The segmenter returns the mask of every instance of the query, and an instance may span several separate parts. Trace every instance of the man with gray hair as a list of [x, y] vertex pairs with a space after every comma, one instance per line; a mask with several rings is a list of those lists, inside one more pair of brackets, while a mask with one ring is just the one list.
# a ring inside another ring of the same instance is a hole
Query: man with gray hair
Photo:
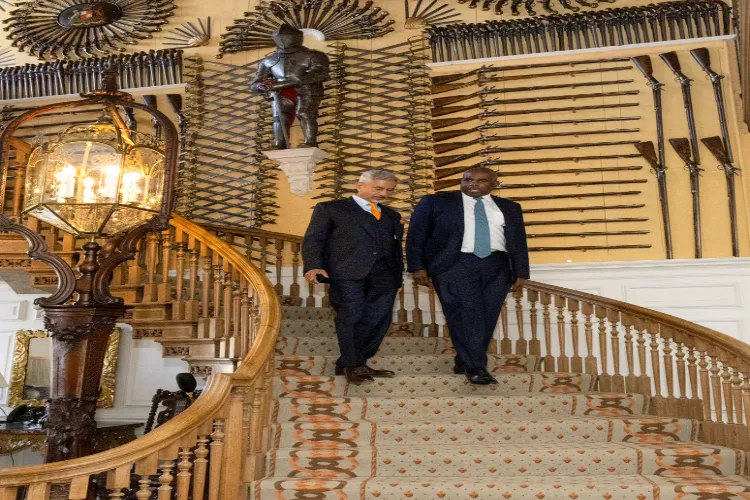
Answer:
[[349, 382], [357, 383], [372, 381], [374, 377], [392, 377], [394, 373], [387, 370], [376, 370], [367, 366], [367, 360], [375, 355], [390, 326], [395, 299], [403, 280], [402, 243], [404, 228], [400, 213], [382, 204], [395, 193], [397, 177], [389, 171], [376, 169], [364, 172], [356, 185], [357, 194], [349, 198], [319, 203], [315, 208], [302, 245], [305, 277], [310, 284], [330, 283], [329, 292], [330, 303], [336, 312], [336, 329], [340, 352], [336, 365], [336, 375], [345, 375]]

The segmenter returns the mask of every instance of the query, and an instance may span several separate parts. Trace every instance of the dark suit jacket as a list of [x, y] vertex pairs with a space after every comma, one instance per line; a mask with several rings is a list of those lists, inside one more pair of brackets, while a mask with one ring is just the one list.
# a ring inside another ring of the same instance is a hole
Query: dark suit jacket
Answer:
[[[406, 247], [408, 271], [426, 270], [430, 276], [434, 277], [450, 269], [457, 261], [460, 256], [464, 230], [464, 212], [461, 191], [432, 194], [423, 197], [416, 207], [411, 218]], [[530, 274], [527, 242], [521, 207], [518, 203], [502, 198], [491, 196], [504, 215], [506, 245], [514, 280], [518, 278], [529, 278]]]
[[401, 283], [403, 272], [402, 244], [404, 229], [400, 214], [391, 208], [381, 205], [382, 221], [377, 221], [372, 215], [361, 208], [353, 198], [318, 203], [315, 208], [303, 241], [302, 250], [305, 272], [314, 269], [325, 269], [332, 280], [356, 280], [365, 278], [376, 260], [385, 256], [394, 271], [394, 277]]

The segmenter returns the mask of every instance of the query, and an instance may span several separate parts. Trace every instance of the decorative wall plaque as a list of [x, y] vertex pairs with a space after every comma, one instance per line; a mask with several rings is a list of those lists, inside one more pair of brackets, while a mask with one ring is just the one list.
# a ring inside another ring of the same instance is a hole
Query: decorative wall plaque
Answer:
[[122, 45], [134, 45], [138, 40], [152, 38], [152, 33], [160, 31], [176, 7], [171, 0], [135, 0], [128, 2], [118, 2], [114, 0], [102, 0], [72, 5], [52, 0], [32, 0], [11, 11], [8, 18], [3, 21], [8, 39], [12, 40], [12, 46], [42, 59], [56, 59], [85, 58], [123, 51]]

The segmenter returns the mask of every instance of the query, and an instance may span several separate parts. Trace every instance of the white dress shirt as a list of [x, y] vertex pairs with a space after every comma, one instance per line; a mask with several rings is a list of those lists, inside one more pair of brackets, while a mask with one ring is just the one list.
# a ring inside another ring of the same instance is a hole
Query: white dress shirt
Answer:
[[[481, 198], [485, 208], [489, 225], [490, 233], [490, 241], [492, 251], [506, 251], [506, 240], [504, 232], [505, 220], [502, 212], [489, 194]], [[462, 196], [464, 213], [464, 231], [462, 243], [461, 252], [468, 253], [474, 253], [475, 233], [475, 204], [478, 202], [472, 197], [467, 195], [462, 192]]]
[[[370, 202], [356, 195], [353, 195], [352, 197], [362, 209], [370, 213], [372, 213], [372, 207], [370, 204]], [[382, 212], [380, 205], [376, 203], [376, 205], [381, 211]]]

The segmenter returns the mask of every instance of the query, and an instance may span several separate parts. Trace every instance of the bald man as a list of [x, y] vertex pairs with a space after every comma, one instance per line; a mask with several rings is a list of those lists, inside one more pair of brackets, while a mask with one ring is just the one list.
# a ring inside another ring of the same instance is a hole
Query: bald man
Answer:
[[487, 352], [505, 298], [509, 291], [520, 289], [530, 273], [526, 236], [521, 207], [518, 203], [490, 194], [497, 185], [497, 174], [490, 169], [482, 167], [468, 170], [463, 177], [460, 191], [439, 193], [425, 196], [416, 207], [411, 219], [406, 244], [408, 270], [419, 285], [433, 286], [439, 298], [456, 352], [454, 372], [465, 375], [472, 384], [485, 385], [498, 383], [487, 370]]

